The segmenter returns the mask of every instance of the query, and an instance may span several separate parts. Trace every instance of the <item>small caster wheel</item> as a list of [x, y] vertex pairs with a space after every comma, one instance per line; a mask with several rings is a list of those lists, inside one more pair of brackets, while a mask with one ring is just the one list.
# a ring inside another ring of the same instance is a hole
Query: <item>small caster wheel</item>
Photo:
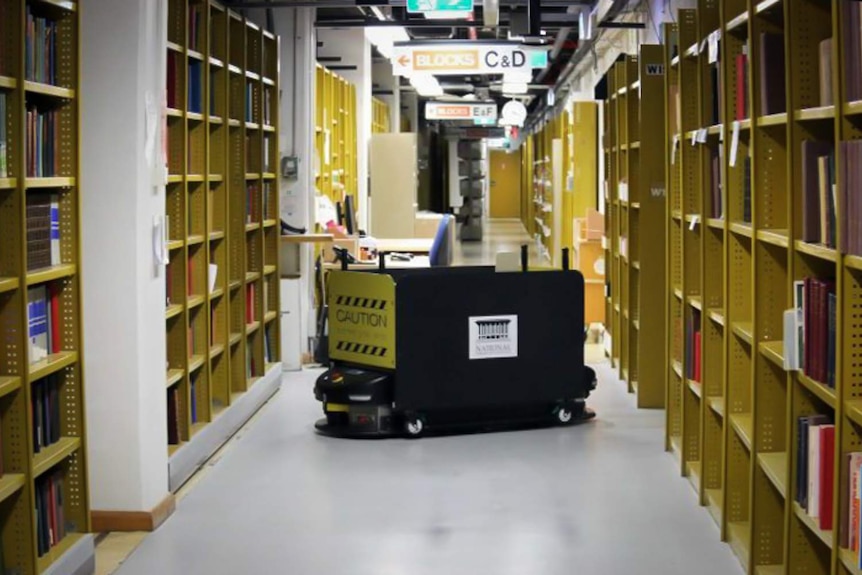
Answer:
[[556, 418], [558, 422], [563, 425], [567, 424], [571, 422], [573, 418], [573, 412], [569, 407], [565, 406], [560, 406], [556, 411]]
[[414, 415], [410, 415], [405, 418], [404, 428], [405, 432], [409, 438], [418, 438], [424, 433], [424, 421], [419, 417]]

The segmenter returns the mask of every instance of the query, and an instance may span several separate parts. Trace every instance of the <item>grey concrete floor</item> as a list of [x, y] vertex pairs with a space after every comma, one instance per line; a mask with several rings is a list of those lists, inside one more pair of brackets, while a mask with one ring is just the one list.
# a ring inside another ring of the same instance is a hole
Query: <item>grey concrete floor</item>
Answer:
[[119, 575], [224, 574], [353, 575], [554, 575], [559, 574], [736, 575], [743, 572], [708, 513], [697, 505], [692, 488], [678, 475], [675, 462], [663, 449], [664, 412], [638, 410], [606, 363], [599, 368], [600, 386], [589, 401], [600, 417], [582, 426], [405, 440], [353, 441], [316, 436], [312, 427], [321, 410], [310, 393], [316, 371], [285, 376], [282, 389], [180, 502], [177, 511], [160, 529], [146, 539], [118, 571]]

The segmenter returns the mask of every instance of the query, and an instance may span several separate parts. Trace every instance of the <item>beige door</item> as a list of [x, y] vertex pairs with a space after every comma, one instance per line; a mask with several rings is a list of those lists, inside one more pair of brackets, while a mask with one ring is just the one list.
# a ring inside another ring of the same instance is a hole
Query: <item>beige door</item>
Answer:
[[490, 205], [490, 218], [520, 218], [521, 204], [520, 194], [521, 178], [521, 152], [510, 153], [495, 150], [490, 152], [490, 178], [489, 183]]

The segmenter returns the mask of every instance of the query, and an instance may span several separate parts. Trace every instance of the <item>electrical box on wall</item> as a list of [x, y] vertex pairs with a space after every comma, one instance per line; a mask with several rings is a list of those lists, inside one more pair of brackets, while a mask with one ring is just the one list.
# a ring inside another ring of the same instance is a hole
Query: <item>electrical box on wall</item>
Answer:
[[281, 163], [282, 178], [287, 179], [296, 179], [298, 176], [298, 165], [299, 159], [295, 156], [287, 156], [282, 158]]

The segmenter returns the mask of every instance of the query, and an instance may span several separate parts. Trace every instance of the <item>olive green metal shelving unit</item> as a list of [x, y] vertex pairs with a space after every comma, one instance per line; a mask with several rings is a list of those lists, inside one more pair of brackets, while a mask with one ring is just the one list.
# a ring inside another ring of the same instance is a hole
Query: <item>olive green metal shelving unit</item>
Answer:
[[[176, 107], [167, 109], [168, 171], [166, 206], [170, 232], [168, 277], [171, 295], [166, 311], [168, 365], [166, 383], [169, 395], [175, 387], [179, 397], [179, 443], [167, 446], [172, 455], [243, 394], [279, 360], [279, 279], [277, 271], [279, 236], [278, 180], [279, 46], [278, 38], [215, 1], [169, 0], [167, 51], [178, 63], [176, 75]], [[199, 66], [202, 105], [200, 113], [190, 110], [188, 94], [193, 66]], [[209, 264], [217, 266], [213, 290], [208, 290]], [[197, 421], [192, 423], [192, 392], [195, 400]], [[193, 17], [199, 20], [194, 38], [191, 31]], [[253, 313], [246, 315], [247, 301], [253, 301]]]
[[[856, 554], [839, 547], [842, 525], [839, 495], [847, 485], [841, 462], [845, 454], [862, 449], [862, 422], [856, 342], [862, 333], [856, 314], [862, 300], [862, 260], [822, 245], [802, 242], [802, 183], [801, 146], [803, 139], [830, 142], [837, 151], [840, 141], [862, 138], [862, 102], [847, 102], [843, 69], [842, 5], [849, 0], [699, 0], [697, 10], [680, 10], [675, 23], [664, 27], [667, 110], [667, 298], [668, 304], [667, 445], [697, 493], [748, 573], [858, 574]], [[798, 371], [784, 371], [783, 312], [793, 306], [793, 281], [805, 278], [836, 279], [838, 307], [836, 383], [834, 390]], [[833, 416], [836, 426], [834, 529], [824, 533], [796, 502], [796, 424], [798, 417], [817, 413]], [[757, 44], [762, 32], [784, 35], [786, 112], [762, 116], [760, 97], [763, 66]], [[833, 38], [832, 77], [836, 105], [823, 107], [819, 101], [818, 43]], [[737, 121], [736, 56], [747, 54], [749, 117]], [[710, 158], [719, 150], [722, 197], [720, 214], [710, 213]], [[712, 123], [712, 66], [721, 74], [720, 120]], [[694, 315], [700, 316], [701, 350], [685, 345]], [[702, 361], [702, 382], [688, 379], [686, 367], [698, 352]], [[745, 208], [746, 177], [750, 175], [750, 211]], [[836, 153], [836, 172], [840, 185], [842, 157]], [[839, 201], [837, 218], [840, 236], [842, 206]], [[745, 171], [745, 158], [750, 158], [750, 171]]]
[[[80, 548], [90, 529], [87, 473], [84, 386], [81, 330], [80, 245], [79, 131], [80, 121], [79, 34], [80, 2], [53, 0], [11, 0], [0, 3], [0, 91], [5, 95], [7, 106], [2, 121], [8, 133], [8, 177], [0, 178], [0, 335], [3, 341], [0, 351], [0, 441], [2, 445], [2, 474], [0, 478], [0, 542], [5, 570], [26, 575], [76, 568], [67, 563], [72, 548]], [[27, 258], [27, 200], [40, 192], [58, 195], [60, 232], [60, 264], [28, 271]], [[36, 363], [28, 363], [28, 289], [41, 285], [57, 293], [59, 326], [61, 350]], [[53, 143], [59, 171], [51, 177], [27, 177], [25, 110], [32, 105], [57, 111], [57, 137]], [[52, 85], [31, 81], [25, 76], [25, 16], [27, 12], [56, 21], [57, 81]], [[66, 535], [48, 551], [38, 557], [35, 481], [52, 473], [63, 477], [62, 490]], [[31, 392], [36, 384], [51, 376], [59, 382], [61, 419], [60, 440], [34, 455], [33, 422], [31, 414]]]
[[613, 290], [607, 311], [611, 327], [614, 358], [619, 358], [619, 372], [631, 392], [636, 393], [639, 407], [665, 407], [666, 276], [664, 243], [666, 223], [665, 149], [661, 146], [642, 146], [641, 136], [663, 133], [665, 109], [663, 48], [658, 45], [642, 45], [638, 57], [628, 57], [614, 66], [610, 73], [610, 97], [606, 105], [605, 149], [607, 181], [606, 192], [606, 259], [611, 262], [609, 282]]

